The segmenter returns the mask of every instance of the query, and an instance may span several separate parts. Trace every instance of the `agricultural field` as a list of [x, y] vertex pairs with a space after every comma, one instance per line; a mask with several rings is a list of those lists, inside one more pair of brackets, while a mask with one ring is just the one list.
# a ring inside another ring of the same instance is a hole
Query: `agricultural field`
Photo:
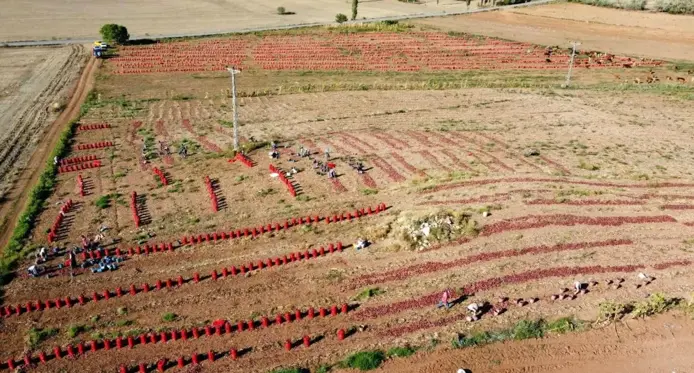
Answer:
[[[0, 42], [36, 40], [81, 40], [98, 38], [98, 30], [104, 24], [113, 22], [127, 25], [133, 38], [222, 33], [250, 29], [317, 23], [334, 22], [336, 14], [341, 13], [351, 16], [351, 3], [343, 0], [297, 0], [289, 2], [278, 0], [251, 3], [238, 0], [197, 1], [193, 0], [154, 0], [146, 2], [131, 0], [116, 3], [104, 0], [46, 0], [32, 1], [20, 0], [4, 4], [0, 19], [3, 28], [0, 32]], [[358, 19], [400, 16], [416, 14], [464, 11], [477, 9], [477, 0], [468, 7], [464, 1], [450, 0], [424, 0], [410, 3], [396, 0], [380, 0], [376, 1], [361, 1], [358, 10]], [[284, 7], [288, 14], [278, 14], [277, 7]]]
[[[76, 83], [85, 60], [84, 47], [77, 45], [62, 47], [10, 48], [0, 48], [0, 117], [0, 185], [0, 230], [4, 234], [6, 229], [11, 227], [11, 221], [17, 218], [12, 209], [23, 207], [14, 205], [25, 190], [24, 185], [33, 181], [32, 173], [43, 165], [43, 160], [33, 156], [52, 150], [43, 140], [54, 135], [56, 126], [52, 125], [68, 105], [70, 97], [74, 91]], [[0, 245], [4, 246], [6, 242], [0, 238]]]
[[485, 35], [525, 42], [566, 47], [574, 40], [582, 43], [581, 48], [619, 54], [676, 60], [694, 60], [694, 24], [691, 20], [691, 16], [675, 15], [642, 11], [629, 11], [605, 8], [573, 3], [560, 2], [552, 4], [502, 10], [498, 11], [440, 18], [430, 18], [412, 21], [415, 24], [434, 27], [443, 31], [454, 31]]
[[[521, 339], [573, 329], [572, 319], [595, 320], [605, 316], [604, 305], [637, 302], [656, 292], [684, 298], [691, 292], [694, 213], [691, 139], [694, 90], [686, 64], [580, 50], [571, 87], [562, 89], [569, 52], [561, 48], [546, 56], [543, 46], [456, 33], [440, 33], [390, 24], [347, 28], [322, 28], [122, 47], [99, 67], [67, 154], [59, 163], [56, 187], [34, 227], [30, 251], [56, 247], [58, 252], [41, 265], [49, 272], [34, 278], [27, 273], [35, 258], [23, 260], [14, 280], [3, 288], [0, 370], [32, 365], [32, 371], [140, 372], [177, 371], [242, 372], [353, 372], [370, 364], [358, 352], [377, 350], [368, 357], [387, 361], [385, 371], [437, 371], [434, 363], [451, 368], [460, 355], [479, 371], [505, 371], [518, 355], [498, 353], [493, 360], [469, 357], [466, 347], [500, 338], [501, 334], [483, 334], [485, 339], [466, 338], [484, 330], [513, 330], [503, 338]], [[233, 152], [233, 105], [226, 66], [237, 65], [240, 143], [245, 154]], [[690, 355], [679, 355], [667, 369], [683, 369], [694, 364]], [[452, 308], [435, 307], [444, 289], [452, 289]], [[60, 266], [75, 246], [78, 268]], [[471, 302], [483, 304], [479, 321], [465, 310]], [[319, 165], [330, 163], [337, 177], [327, 177]], [[83, 236], [100, 242], [83, 252]], [[551, 366], [562, 367], [561, 353], [554, 351]], [[642, 316], [654, 313], [632, 303]], [[535, 324], [538, 319], [565, 323]], [[278, 158], [269, 156], [276, 142]], [[577, 280], [582, 291], [571, 292]]]

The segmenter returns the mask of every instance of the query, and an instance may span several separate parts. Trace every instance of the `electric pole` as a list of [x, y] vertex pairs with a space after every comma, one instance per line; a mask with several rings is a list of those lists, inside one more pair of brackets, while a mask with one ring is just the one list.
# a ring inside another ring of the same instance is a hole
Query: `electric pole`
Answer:
[[576, 47], [582, 44], [579, 42], [572, 42], [572, 52], [569, 64], [569, 66], [566, 81], [564, 85], [565, 87], [569, 87], [571, 77], [572, 69], [574, 62], [576, 51]]
[[238, 70], [233, 67], [227, 68], [231, 76], [232, 90], [233, 119], [233, 145], [235, 151], [239, 151], [238, 126], [238, 109], [236, 97], [236, 86], [235, 75], [241, 72], [241, 70]]

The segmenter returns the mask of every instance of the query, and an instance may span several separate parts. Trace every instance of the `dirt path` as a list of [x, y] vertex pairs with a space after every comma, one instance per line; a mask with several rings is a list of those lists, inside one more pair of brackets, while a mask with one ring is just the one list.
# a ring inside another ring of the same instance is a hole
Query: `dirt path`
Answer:
[[629, 55], [678, 60], [694, 60], [694, 31], [691, 26], [694, 22], [694, 17], [654, 13], [609, 9], [569, 3], [570, 4], [553, 4], [521, 9], [512, 9], [467, 15], [417, 20], [412, 23], [437, 27], [443, 30], [457, 31], [496, 37], [525, 42], [568, 47], [571, 40], [581, 41], [581, 49], [596, 50]]
[[58, 135], [68, 122], [77, 116], [81, 106], [94, 82], [94, 72], [100, 63], [94, 59], [90, 59], [85, 67], [68, 104], [65, 109], [53, 123], [46, 130], [41, 138], [43, 142], [38, 144], [22, 173], [15, 181], [15, 185], [25, 187], [16, 187], [9, 191], [5, 198], [8, 202], [0, 205], [0, 214], [5, 222], [0, 228], [0, 247], [4, 247], [8, 241], [26, 202], [27, 197], [43, 170], [43, 166], [48, 159], [58, 140]]
[[432, 353], [420, 353], [409, 359], [397, 359], [387, 362], [379, 372], [420, 372], [452, 373], [461, 368], [465, 368], [474, 373], [482, 372], [491, 373], [515, 373], [528, 372], [539, 373], [628, 372], [632, 373], [649, 372], [687, 372], [694, 364], [694, 323], [687, 317], [667, 315], [644, 321], [629, 321], [625, 324], [587, 332], [543, 339], [494, 344], [486, 347], [450, 350], [448, 346]]

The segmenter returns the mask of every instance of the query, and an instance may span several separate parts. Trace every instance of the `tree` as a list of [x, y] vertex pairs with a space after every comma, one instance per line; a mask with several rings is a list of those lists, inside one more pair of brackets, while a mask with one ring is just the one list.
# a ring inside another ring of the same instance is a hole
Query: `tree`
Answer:
[[121, 25], [113, 24], [106, 24], [101, 27], [100, 32], [103, 40], [107, 42], [115, 43], [119, 44], [123, 44], [129, 40], [130, 36], [128, 32], [127, 28]]
[[347, 16], [341, 13], [338, 13], [335, 17], [335, 21], [338, 23], [342, 23], [347, 21], [348, 20]]
[[351, 19], [354, 20], [356, 19], [358, 10], [358, 0], [352, 0], [352, 15]]

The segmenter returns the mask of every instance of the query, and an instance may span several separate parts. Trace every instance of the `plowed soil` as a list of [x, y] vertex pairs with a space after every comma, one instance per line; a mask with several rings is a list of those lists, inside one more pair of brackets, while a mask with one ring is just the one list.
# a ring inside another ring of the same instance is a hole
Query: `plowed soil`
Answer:
[[[22, 201], [28, 193], [28, 185], [33, 185], [54, 145], [59, 131], [70, 118], [66, 118], [65, 110], [73, 114], [70, 104], [71, 97], [76, 91], [76, 83], [85, 60], [84, 48], [78, 44], [67, 47], [57, 48], [0, 48], [0, 63], [7, 64], [0, 76], [2, 94], [0, 98], [0, 158], [0, 220], [1, 226], [0, 245], [4, 246], [16, 218], [23, 207]], [[59, 104], [60, 111], [53, 111], [53, 104]]]
[[668, 14], [610, 9], [572, 3], [554, 4], [481, 13], [470, 15], [423, 19], [413, 23], [431, 26], [444, 30], [457, 31], [546, 45], [557, 45], [563, 48], [568, 47], [572, 41], [582, 42], [580, 49], [677, 60], [694, 60], [694, 17]]

